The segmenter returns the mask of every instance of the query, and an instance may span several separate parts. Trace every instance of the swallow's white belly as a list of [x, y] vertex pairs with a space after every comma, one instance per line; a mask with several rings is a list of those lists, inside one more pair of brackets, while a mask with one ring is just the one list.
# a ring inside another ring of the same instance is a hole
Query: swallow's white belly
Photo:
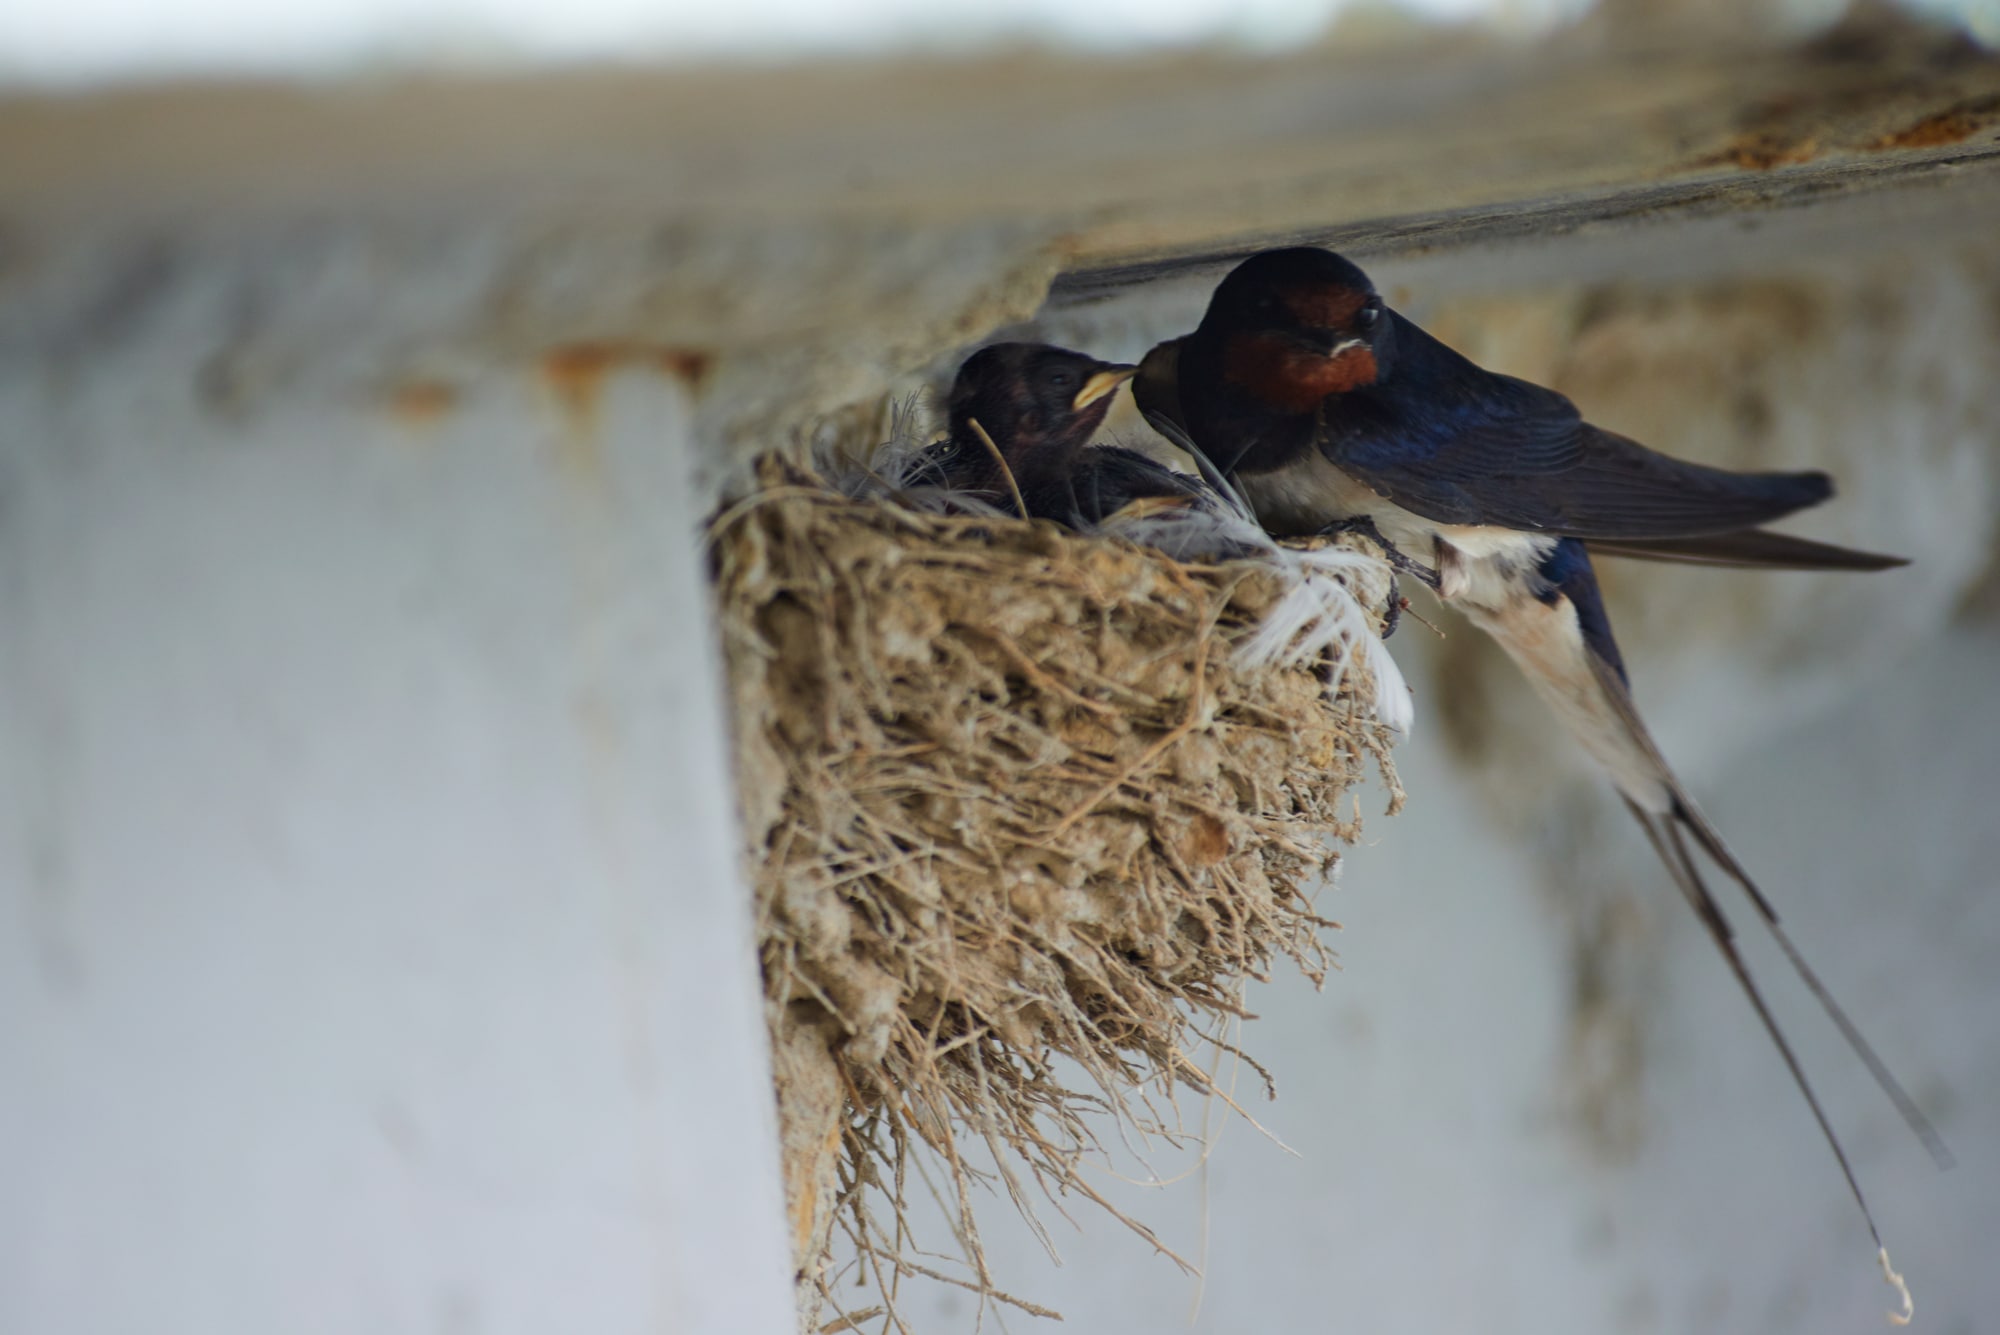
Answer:
[[1505, 607], [1470, 606], [1465, 609], [1473, 622], [1500, 644], [1568, 731], [1623, 795], [1650, 813], [1669, 811], [1675, 795], [1672, 776], [1623, 693], [1625, 688], [1601, 674], [1585, 644], [1575, 608], [1566, 597], [1546, 604], [1523, 588]]
[[1296, 536], [1316, 533], [1339, 519], [1368, 517], [1384, 538], [1409, 557], [1438, 569], [1441, 597], [1449, 603], [1498, 610], [1539, 584], [1537, 569], [1558, 538], [1492, 526], [1442, 524], [1411, 513], [1345, 473], [1315, 450], [1280, 471], [1263, 474], [1239, 474], [1237, 478], [1264, 527], [1275, 534]]

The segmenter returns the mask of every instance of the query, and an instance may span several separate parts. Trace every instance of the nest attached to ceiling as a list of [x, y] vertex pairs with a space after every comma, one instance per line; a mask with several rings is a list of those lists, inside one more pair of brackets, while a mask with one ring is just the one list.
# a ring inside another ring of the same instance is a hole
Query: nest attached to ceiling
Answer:
[[[803, 1323], [815, 1329], [832, 1283], [823, 1266], [833, 1227], [840, 1226], [883, 1307], [840, 1316], [829, 1331], [877, 1314], [902, 1329], [892, 1298], [902, 1276], [923, 1273], [1038, 1312], [996, 1290], [973, 1229], [971, 1188], [1000, 1186], [1025, 1210], [1029, 1180], [1052, 1198], [1076, 1193], [1110, 1207], [1076, 1171], [1097, 1140], [1084, 1114], [1096, 1108], [1172, 1139], [1177, 1122], [1160, 1111], [1181, 1088], [1229, 1098], [1199, 1061], [1243, 1015], [1242, 988], [1284, 956], [1318, 983], [1331, 963], [1311, 896], [1360, 822], [1353, 788], [1373, 761], [1401, 806], [1367, 655], [1349, 644], [1332, 688], [1328, 661], [1246, 670], [1233, 651], [1286, 597], [1288, 582], [1264, 562], [1185, 565], [1148, 550], [1038, 522], [940, 517], [835, 493], [811, 476], [771, 462], [756, 493], [718, 517], [710, 531], [734, 716], [736, 759], [778, 1082]], [[921, 1263], [902, 1216], [912, 1147], [935, 1150], [949, 1183], [939, 1193], [966, 1264], [958, 1276]], [[1388, 591], [1387, 569], [1368, 561], [1344, 578], [1358, 606], [1379, 610]]]

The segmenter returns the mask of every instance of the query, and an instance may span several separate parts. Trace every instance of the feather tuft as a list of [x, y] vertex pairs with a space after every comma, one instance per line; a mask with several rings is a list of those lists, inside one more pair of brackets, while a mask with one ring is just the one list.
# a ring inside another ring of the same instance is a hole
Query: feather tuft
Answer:
[[822, 449], [814, 460], [816, 470], [840, 493], [856, 500], [892, 500], [910, 509], [937, 515], [953, 514], [992, 518], [1008, 517], [1009, 512], [983, 491], [958, 483], [950, 466], [952, 446], [944, 439], [927, 439], [922, 426], [923, 414], [914, 395], [892, 407], [889, 438], [877, 446], [864, 462], [849, 453]]
[[1329, 693], [1338, 690], [1358, 650], [1374, 685], [1374, 712], [1385, 725], [1401, 737], [1409, 736], [1414, 720], [1411, 692], [1392, 655], [1374, 629], [1370, 615], [1341, 577], [1379, 566], [1375, 558], [1350, 550], [1295, 551], [1274, 546], [1264, 557], [1285, 570], [1294, 584], [1256, 631], [1237, 651], [1237, 662], [1244, 667], [1297, 667], [1326, 654], [1331, 660], [1328, 681]]
[[1333, 548], [1303, 552], [1278, 545], [1256, 522], [1234, 490], [1212, 490], [1211, 504], [1131, 505], [1109, 517], [1093, 531], [1151, 547], [1180, 562], [1258, 559], [1280, 570], [1293, 585], [1252, 636], [1236, 649], [1236, 663], [1245, 668], [1298, 667], [1330, 654], [1329, 695], [1338, 691], [1358, 646], [1375, 687], [1374, 712], [1399, 737], [1408, 737], [1414, 720], [1411, 692], [1395, 661], [1376, 632], [1369, 614], [1341, 577], [1380, 570], [1382, 562], [1362, 552]]

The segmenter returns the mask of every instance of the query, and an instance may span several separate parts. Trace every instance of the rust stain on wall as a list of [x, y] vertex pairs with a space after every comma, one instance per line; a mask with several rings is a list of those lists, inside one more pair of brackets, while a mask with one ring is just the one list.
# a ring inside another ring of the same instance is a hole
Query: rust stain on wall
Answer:
[[682, 382], [694, 393], [699, 393], [713, 367], [714, 359], [712, 354], [704, 350], [674, 347], [658, 349], [655, 353], [655, 364], [661, 372]]
[[391, 386], [387, 393], [387, 408], [396, 420], [410, 427], [423, 427], [432, 425], [456, 409], [459, 402], [459, 392], [456, 386], [438, 379], [409, 379]]
[[1917, 120], [1901, 130], [1883, 135], [1870, 146], [1879, 150], [1932, 148], [1961, 142], [2000, 118], [2000, 95], [1964, 101], [1944, 110]]
[[674, 380], [698, 394], [713, 368], [714, 356], [708, 350], [626, 339], [584, 340], [550, 348], [539, 357], [539, 374], [565, 420], [566, 430], [562, 444], [564, 462], [581, 475], [593, 476], [601, 471], [601, 449], [597, 438], [603, 385], [610, 376], [629, 369], [645, 370]]
[[1720, 150], [1699, 160], [1699, 165], [1730, 165], [1746, 170], [1770, 170], [1783, 166], [1808, 162], [1819, 156], [1821, 151], [1818, 141], [1810, 136], [1795, 138], [1775, 131], [1755, 131], [1738, 135]]
[[607, 343], [577, 343], [553, 349], [543, 355], [540, 367], [541, 376], [574, 431], [586, 435], [595, 434], [602, 383], [608, 374], [618, 367], [627, 354], [619, 345]]

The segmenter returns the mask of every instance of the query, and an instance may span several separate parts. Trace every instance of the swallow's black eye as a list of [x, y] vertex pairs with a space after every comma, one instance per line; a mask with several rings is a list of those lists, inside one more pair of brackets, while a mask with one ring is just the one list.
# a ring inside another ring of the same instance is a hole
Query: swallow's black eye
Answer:
[[1057, 369], [1046, 373], [1045, 382], [1051, 387], [1057, 389], [1068, 389], [1077, 383], [1075, 374], [1067, 369]]
[[1357, 328], [1362, 331], [1372, 329], [1379, 319], [1381, 312], [1380, 305], [1372, 301], [1360, 308], [1356, 314], [1355, 319]]

